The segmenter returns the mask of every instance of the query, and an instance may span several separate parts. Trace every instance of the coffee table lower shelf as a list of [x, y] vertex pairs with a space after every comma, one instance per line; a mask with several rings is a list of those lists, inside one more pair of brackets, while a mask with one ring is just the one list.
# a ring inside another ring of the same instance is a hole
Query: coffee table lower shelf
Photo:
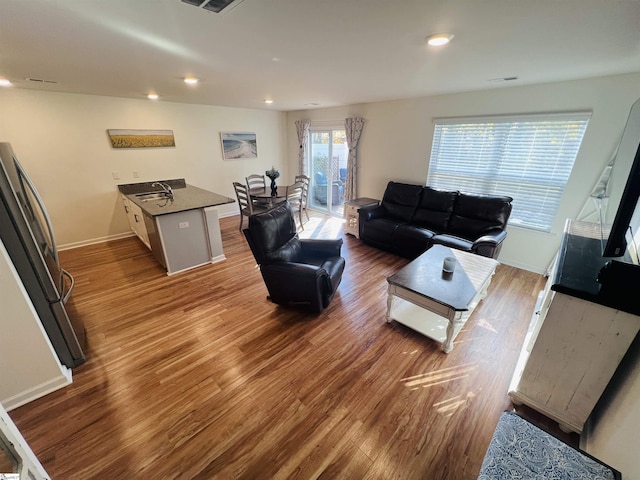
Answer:
[[[386, 322], [394, 320], [440, 343], [445, 354], [451, 352], [454, 346], [454, 341], [480, 301], [485, 297], [498, 262], [494, 259], [484, 257], [467, 252], [457, 251], [441, 245], [435, 245], [387, 279], [388, 287]], [[442, 271], [443, 259], [452, 256], [456, 259], [454, 272], [446, 272]]]
[[[412, 329], [442, 344], [442, 349], [446, 354], [453, 350], [453, 342], [473, 311], [478, 302], [485, 296], [480, 294], [468, 311], [457, 311], [390, 284], [388, 291], [388, 301], [386, 318], [387, 322], [395, 321]], [[410, 298], [403, 298], [405, 295]]]

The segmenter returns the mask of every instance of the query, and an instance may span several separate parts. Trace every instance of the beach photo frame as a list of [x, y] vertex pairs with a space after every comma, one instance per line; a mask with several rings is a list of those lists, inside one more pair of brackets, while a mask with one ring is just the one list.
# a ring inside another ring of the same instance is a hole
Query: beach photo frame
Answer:
[[257, 142], [256, 133], [250, 132], [220, 132], [223, 158], [224, 160], [228, 160], [250, 158], [257, 158]]

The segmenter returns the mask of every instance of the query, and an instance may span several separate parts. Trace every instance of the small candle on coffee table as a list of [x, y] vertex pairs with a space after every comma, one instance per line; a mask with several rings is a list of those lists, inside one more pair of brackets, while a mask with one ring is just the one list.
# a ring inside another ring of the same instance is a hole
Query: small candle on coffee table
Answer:
[[447, 273], [451, 273], [454, 271], [456, 263], [456, 258], [454, 257], [445, 257], [443, 261], [443, 271]]

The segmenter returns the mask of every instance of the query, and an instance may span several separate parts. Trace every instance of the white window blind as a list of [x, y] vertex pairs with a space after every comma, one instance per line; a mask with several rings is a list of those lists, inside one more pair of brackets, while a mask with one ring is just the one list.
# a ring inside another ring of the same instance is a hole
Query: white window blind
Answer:
[[513, 198], [513, 208], [509, 224], [545, 231], [550, 231], [591, 114], [586, 112], [573, 114], [534, 115], [514, 117], [491, 117], [436, 120], [434, 136], [427, 181], [427, 185], [436, 188], [456, 190], [484, 194], [507, 195]]

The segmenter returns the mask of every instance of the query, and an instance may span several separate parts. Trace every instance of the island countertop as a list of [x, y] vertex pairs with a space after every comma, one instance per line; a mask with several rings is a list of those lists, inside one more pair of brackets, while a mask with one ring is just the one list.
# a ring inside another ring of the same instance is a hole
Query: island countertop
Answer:
[[235, 200], [226, 196], [186, 184], [185, 179], [176, 179], [172, 180], [162, 180], [161, 183], [166, 183], [172, 187], [174, 194], [173, 199], [143, 201], [136, 195], [162, 190], [157, 187], [152, 187], [153, 182], [143, 182], [139, 183], [118, 185], [119, 191], [143, 210], [147, 214], [153, 217], [189, 210], [197, 209], [227, 204], [236, 202]]

